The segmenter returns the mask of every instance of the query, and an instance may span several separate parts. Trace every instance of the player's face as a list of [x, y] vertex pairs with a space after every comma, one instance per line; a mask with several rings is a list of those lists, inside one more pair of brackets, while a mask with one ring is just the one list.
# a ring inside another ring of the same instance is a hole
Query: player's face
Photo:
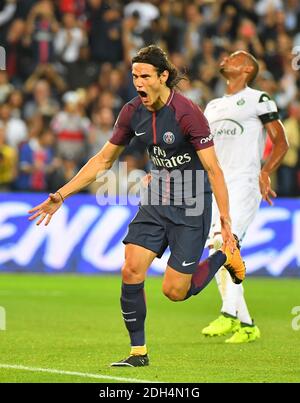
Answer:
[[244, 54], [240, 52], [236, 52], [225, 58], [221, 61], [220, 66], [220, 71], [223, 76], [227, 78], [230, 78], [239, 74], [242, 72], [246, 62], [246, 58]]
[[134, 63], [132, 67], [133, 83], [142, 101], [146, 108], [151, 109], [157, 102], [160, 96], [163, 85], [161, 78], [158, 74], [156, 69], [153, 65], [145, 63]]

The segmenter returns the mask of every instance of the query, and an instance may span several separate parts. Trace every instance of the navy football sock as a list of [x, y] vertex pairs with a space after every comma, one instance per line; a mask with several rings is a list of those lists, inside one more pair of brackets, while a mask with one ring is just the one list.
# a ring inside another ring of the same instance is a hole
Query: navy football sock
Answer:
[[137, 284], [128, 284], [122, 283], [121, 304], [122, 313], [125, 325], [129, 333], [131, 341], [131, 346], [141, 346], [145, 345], [145, 337], [144, 324], [146, 316], [146, 307], [144, 291], [144, 282]]
[[207, 286], [221, 266], [226, 262], [226, 255], [221, 251], [217, 251], [202, 262], [200, 262], [196, 270], [192, 276], [191, 282], [191, 286], [185, 298], [186, 299], [193, 295], [197, 294]]

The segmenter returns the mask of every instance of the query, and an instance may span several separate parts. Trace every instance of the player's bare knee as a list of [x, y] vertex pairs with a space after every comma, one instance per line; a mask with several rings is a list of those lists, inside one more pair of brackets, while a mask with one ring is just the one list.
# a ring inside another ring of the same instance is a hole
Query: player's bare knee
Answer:
[[163, 292], [165, 296], [169, 299], [174, 302], [181, 301], [185, 299], [186, 293], [181, 289], [167, 285], [163, 285]]
[[125, 283], [129, 283], [135, 282], [133, 283], [138, 283], [143, 281], [142, 275], [140, 272], [139, 266], [132, 260], [127, 258], [122, 268], [122, 279]]

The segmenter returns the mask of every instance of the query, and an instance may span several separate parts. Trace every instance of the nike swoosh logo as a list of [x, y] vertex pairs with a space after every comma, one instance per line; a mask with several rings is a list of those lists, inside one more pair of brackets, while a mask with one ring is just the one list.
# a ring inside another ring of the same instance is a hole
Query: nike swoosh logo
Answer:
[[195, 263], [195, 261], [187, 263], [184, 261], [182, 264], [182, 266], [185, 266], [183, 267], [191, 265]]
[[135, 130], [135, 135], [138, 136], [144, 135], [146, 132], [137, 133]]

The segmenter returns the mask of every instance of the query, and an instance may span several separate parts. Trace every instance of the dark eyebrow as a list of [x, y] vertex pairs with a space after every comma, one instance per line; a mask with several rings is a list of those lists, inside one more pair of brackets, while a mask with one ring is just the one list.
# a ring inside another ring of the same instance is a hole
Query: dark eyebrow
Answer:
[[[149, 74], [141, 74], [140, 77], [145, 78], [152, 76]], [[138, 77], [138, 75], [133, 73], [132, 72], [133, 77]]]

